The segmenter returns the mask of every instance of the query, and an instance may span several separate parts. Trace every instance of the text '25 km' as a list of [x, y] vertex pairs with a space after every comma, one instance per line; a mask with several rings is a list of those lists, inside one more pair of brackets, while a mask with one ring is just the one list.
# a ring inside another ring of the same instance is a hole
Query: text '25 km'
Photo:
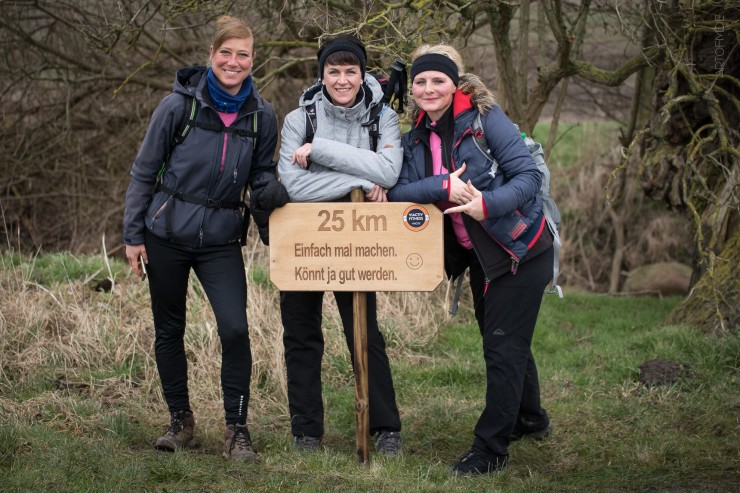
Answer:
[[[355, 210], [352, 210], [350, 221], [351, 231], [387, 231], [387, 218], [383, 215], [378, 216], [374, 215], [360, 214]], [[337, 209], [332, 211], [326, 210], [322, 210], [318, 211], [318, 216], [323, 219], [317, 231], [343, 231], [345, 227], [344, 209]]]

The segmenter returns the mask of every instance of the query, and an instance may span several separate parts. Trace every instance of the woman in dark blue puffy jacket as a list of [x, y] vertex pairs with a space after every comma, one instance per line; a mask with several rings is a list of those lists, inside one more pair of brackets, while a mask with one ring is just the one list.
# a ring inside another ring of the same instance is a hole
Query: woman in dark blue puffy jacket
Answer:
[[[452, 278], [460, 277], [468, 267], [476, 317], [482, 337], [487, 383], [485, 407], [476, 425], [471, 449], [454, 465], [454, 472], [462, 475], [494, 473], [507, 467], [509, 442], [523, 437], [544, 438], [551, 430], [549, 417], [541, 406], [537, 370], [530, 346], [544, 290], [552, 276], [553, 255], [552, 238], [546, 225], [539, 193], [541, 175], [518, 130], [496, 104], [493, 95], [475, 75], [465, 73], [459, 53], [448, 45], [423, 45], [414, 52], [411, 70], [414, 126], [403, 138], [404, 162], [398, 182], [388, 193], [389, 200], [436, 204], [445, 214], [445, 269]], [[499, 167], [493, 173], [491, 162], [475, 142], [483, 137]]]
[[[226, 16], [216, 21], [216, 32], [211, 46], [209, 67], [189, 67], [178, 71], [172, 94], [164, 98], [153, 114], [147, 132], [131, 170], [131, 181], [125, 197], [124, 239], [128, 261], [138, 276], [148, 272], [155, 332], [155, 352], [157, 367], [170, 414], [170, 429], [154, 443], [156, 448], [169, 451], [185, 447], [192, 440], [195, 421], [191, 410], [184, 339], [186, 320], [186, 297], [191, 269], [195, 272], [214, 310], [222, 349], [221, 378], [225, 416], [224, 458], [245, 461], [258, 461], [246, 425], [252, 362], [246, 312], [247, 284], [240, 242], [245, 238], [248, 218], [242, 195], [247, 184], [254, 191], [279, 190], [273, 158], [277, 140], [277, 122], [272, 106], [258, 94], [252, 80], [254, 40], [250, 27], [242, 20]], [[174, 134], [180, 134], [187, 116], [189, 132], [178, 144]]]

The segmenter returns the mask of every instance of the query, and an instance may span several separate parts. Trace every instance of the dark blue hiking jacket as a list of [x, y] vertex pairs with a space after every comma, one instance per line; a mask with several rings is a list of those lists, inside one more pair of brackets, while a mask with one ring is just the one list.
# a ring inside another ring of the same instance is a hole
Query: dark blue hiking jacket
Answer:
[[[221, 127], [221, 119], [207, 96], [206, 67], [188, 67], [178, 71], [174, 84], [173, 93], [165, 97], [154, 111], [147, 131], [131, 170], [131, 181], [126, 194], [124, 220], [124, 243], [132, 245], [143, 244], [145, 228], [157, 236], [187, 247], [198, 248], [239, 242], [248, 223], [244, 215], [248, 213], [245, 207], [239, 206], [245, 186], [264, 179], [274, 179], [276, 168], [273, 158], [277, 140], [277, 122], [271, 103], [261, 98], [254, 86], [252, 93], [243, 105], [231, 127], [247, 130], [253, 129], [252, 114], [258, 118], [258, 136], [255, 143], [253, 138], [193, 126], [183, 142], [173, 146], [173, 138], [186, 112], [191, 111], [186, 96], [196, 97], [200, 105], [195, 121]], [[170, 157], [161, 176], [161, 185], [169, 191], [155, 191], [157, 176], [168, 154]], [[173, 191], [206, 203], [200, 204], [178, 198]], [[228, 140], [223, 168], [224, 134]]]
[[[465, 182], [471, 180], [473, 184], [483, 195], [487, 218], [480, 223], [491, 238], [517, 263], [539, 239], [543, 227], [542, 200], [540, 194], [541, 174], [517, 128], [496, 104], [483, 111], [473, 105], [471, 96], [458, 90], [453, 101], [454, 131], [451, 154], [452, 172], [466, 163], [466, 171], [459, 177]], [[422, 111], [413, 129], [403, 135], [404, 161], [398, 182], [388, 193], [389, 200], [422, 203], [432, 203], [448, 200], [449, 186], [449, 174], [433, 175], [430, 164], [429, 131], [424, 123], [425, 116]], [[476, 146], [473, 134], [473, 123], [479, 111], [485, 137], [493, 156], [499, 164], [495, 176], [491, 176], [491, 163]], [[474, 248], [480, 257], [495, 244], [476, 241], [475, 235], [470, 235]], [[447, 272], [453, 276], [459, 274]]]

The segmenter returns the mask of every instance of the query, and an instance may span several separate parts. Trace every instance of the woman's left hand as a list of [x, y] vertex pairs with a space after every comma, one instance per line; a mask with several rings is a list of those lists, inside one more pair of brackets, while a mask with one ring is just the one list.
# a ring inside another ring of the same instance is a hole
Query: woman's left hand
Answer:
[[465, 204], [450, 208], [444, 211], [445, 214], [454, 213], [464, 213], [468, 215], [472, 218], [478, 221], [481, 221], [485, 219], [485, 215], [483, 205], [483, 198], [482, 193], [473, 186], [471, 181], [468, 181], [466, 185], [468, 191], [473, 197], [470, 201]]
[[376, 184], [370, 192], [366, 194], [366, 198], [370, 201], [375, 202], [388, 202], [386, 192], [383, 188]]
[[305, 143], [295, 151], [292, 157], [292, 163], [296, 163], [302, 167], [303, 169], [307, 169], [309, 164], [311, 148], [312, 148], [312, 143]]

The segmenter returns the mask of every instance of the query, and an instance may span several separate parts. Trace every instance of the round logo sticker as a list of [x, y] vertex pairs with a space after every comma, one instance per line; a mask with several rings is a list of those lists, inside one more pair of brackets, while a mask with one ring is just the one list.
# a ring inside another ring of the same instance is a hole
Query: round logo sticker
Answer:
[[412, 231], [417, 232], [425, 229], [428, 224], [430, 219], [428, 211], [422, 206], [414, 204], [416, 205], [409, 206], [403, 213], [403, 221], [406, 228]]

